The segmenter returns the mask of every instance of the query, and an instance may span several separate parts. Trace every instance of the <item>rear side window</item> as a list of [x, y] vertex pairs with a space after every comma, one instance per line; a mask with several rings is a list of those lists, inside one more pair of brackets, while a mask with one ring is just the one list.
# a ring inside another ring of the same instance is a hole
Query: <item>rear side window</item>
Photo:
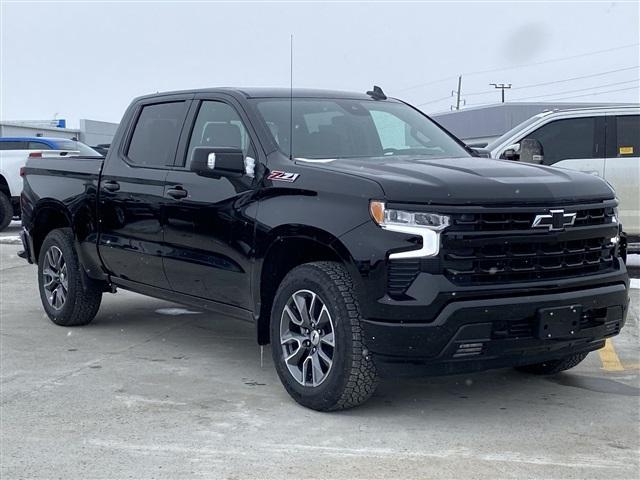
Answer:
[[615, 118], [617, 123], [616, 128], [616, 153], [617, 157], [640, 156], [640, 115], [629, 115], [627, 116], [619, 116]]
[[158, 104], [144, 106], [138, 118], [127, 152], [128, 159], [135, 165], [155, 167], [161, 167], [173, 164], [175, 154], [181, 129], [183, 124], [186, 112], [186, 105], [184, 101]]
[[15, 141], [3, 141], [1, 142], [0, 143], [0, 150], [26, 150], [27, 148], [27, 142]]
[[542, 144], [544, 156], [543, 164], [550, 165], [566, 159], [594, 158], [595, 124], [595, 117], [583, 117], [585, 118], [564, 119], [551, 122], [541, 127], [530, 134], [526, 138], [536, 139]]
[[41, 142], [29, 142], [28, 147], [29, 150], [49, 150], [51, 149], [49, 145], [45, 143]]

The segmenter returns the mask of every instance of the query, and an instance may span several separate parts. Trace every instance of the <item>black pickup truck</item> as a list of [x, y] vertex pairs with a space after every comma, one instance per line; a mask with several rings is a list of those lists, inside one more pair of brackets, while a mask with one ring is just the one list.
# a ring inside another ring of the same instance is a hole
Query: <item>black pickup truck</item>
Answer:
[[357, 406], [371, 396], [380, 375], [446, 374], [513, 366], [527, 372], [548, 374], [570, 369], [620, 331], [627, 313], [629, 277], [625, 268], [623, 234], [617, 218], [615, 193], [603, 180], [591, 175], [543, 166], [481, 158], [420, 111], [375, 89], [365, 94], [312, 90], [222, 88], [151, 95], [135, 99], [125, 114], [106, 158], [30, 159], [24, 170], [22, 256], [37, 265], [41, 301], [52, 322], [66, 326], [89, 324], [98, 311], [103, 293], [122, 288], [254, 322], [259, 345], [271, 344], [274, 363], [282, 383], [296, 402], [319, 411]]

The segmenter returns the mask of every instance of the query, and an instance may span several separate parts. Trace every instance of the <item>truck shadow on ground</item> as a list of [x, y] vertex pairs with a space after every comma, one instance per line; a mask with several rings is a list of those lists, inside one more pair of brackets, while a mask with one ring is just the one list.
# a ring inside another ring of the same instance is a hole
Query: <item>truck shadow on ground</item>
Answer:
[[[405, 415], [412, 411], [416, 415], [437, 415], [446, 412], [446, 416], [468, 415], [469, 409], [494, 419], [525, 414], [534, 406], [550, 409], [580, 409], [582, 404], [591, 406], [602, 399], [604, 409], [605, 394], [611, 394], [636, 397], [640, 396], [640, 388], [618, 381], [591, 363], [555, 376], [539, 377], [524, 374], [511, 369], [502, 369], [464, 375], [410, 378], [383, 378], [375, 395], [365, 405], [352, 410], [330, 414], [369, 417], [373, 414], [392, 417], [400, 412]], [[279, 404], [289, 401], [289, 407], [300, 408], [287, 395], [281, 385], [273, 367], [270, 346], [265, 346], [262, 367], [260, 360], [260, 350], [255, 341], [255, 328], [252, 324], [195, 309], [153, 299], [133, 295], [124, 302], [107, 301], [93, 324], [88, 327], [95, 336], [123, 330], [132, 331], [143, 337], [146, 348], [153, 350], [156, 343], [162, 346], [151, 361], [176, 362], [188, 370], [190, 360], [217, 366], [232, 365], [242, 370], [236, 381], [246, 386], [248, 395], [256, 395], [256, 389]], [[171, 354], [166, 353], [166, 345], [172, 346]], [[213, 375], [209, 379], [214, 386], [217, 379]], [[637, 375], [632, 382], [637, 383]]]

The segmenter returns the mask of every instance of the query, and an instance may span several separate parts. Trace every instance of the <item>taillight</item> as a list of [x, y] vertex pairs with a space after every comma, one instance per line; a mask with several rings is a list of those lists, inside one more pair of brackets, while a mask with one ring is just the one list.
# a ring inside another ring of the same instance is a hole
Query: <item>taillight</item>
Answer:
[[20, 167], [19, 173], [21, 177], [24, 177], [26, 173], [26, 170], [24, 166], [22, 167]]
[[42, 158], [42, 152], [32, 152], [30, 153], [29, 154], [29, 158]]

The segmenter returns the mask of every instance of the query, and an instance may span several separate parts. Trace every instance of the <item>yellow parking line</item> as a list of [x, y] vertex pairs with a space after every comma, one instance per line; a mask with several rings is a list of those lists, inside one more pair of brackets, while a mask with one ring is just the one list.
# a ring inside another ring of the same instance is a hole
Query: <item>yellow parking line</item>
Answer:
[[605, 346], [601, 349], [597, 351], [599, 355], [603, 365], [602, 369], [609, 371], [624, 371], [624, 368], [615, 350], [611, 339], [606, 339]]

